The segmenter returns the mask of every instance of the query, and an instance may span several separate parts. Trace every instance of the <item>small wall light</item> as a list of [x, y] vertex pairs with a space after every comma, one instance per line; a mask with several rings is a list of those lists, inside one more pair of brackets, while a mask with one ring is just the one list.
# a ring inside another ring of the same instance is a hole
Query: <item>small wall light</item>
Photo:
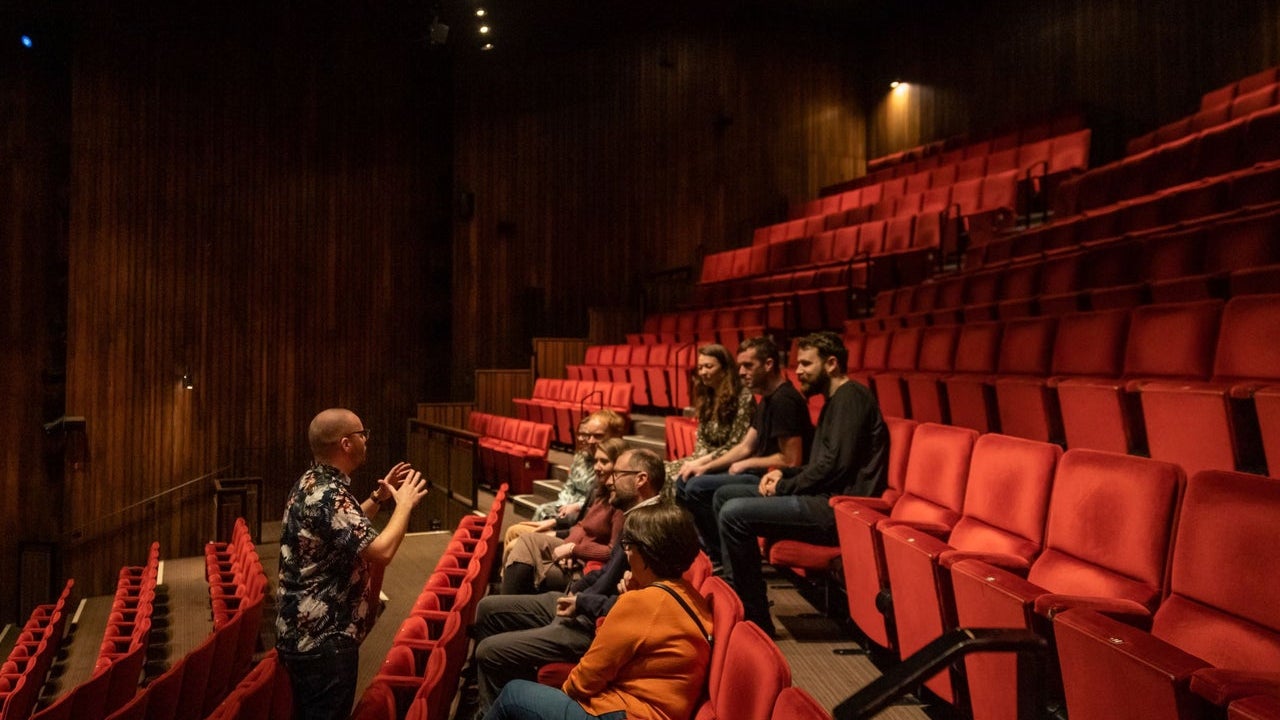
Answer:
[[890, 84], [890, 89], [897, 89], [906, 84], [894, 79]]
[[190, 391], [194, 389], [194, 382], [193, 377], [189, 371], [183, 374], [182, 380], [182, 384], [184, 389]]

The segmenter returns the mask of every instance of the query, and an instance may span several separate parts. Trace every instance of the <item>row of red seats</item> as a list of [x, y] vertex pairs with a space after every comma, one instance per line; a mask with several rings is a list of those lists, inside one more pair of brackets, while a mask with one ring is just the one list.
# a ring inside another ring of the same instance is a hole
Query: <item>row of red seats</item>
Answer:
[[[789, 300], [776, 301], [702, 310], [691, 310], [647, 315], [640, 332], [626, 334], [628, 345], [679, 344], [693, 343], [702, 344], [715, 342], [733, 348], [744, 339], [764, 335], [772, 329], [781, 329], [787, 325], [794, 309], [794, 304]], [[601, 364], [589, 361], [585, 364]]]
[[16, 642], [0, 667], [0, 720], [25, 720], [35, 707], [51, 666], [60, 649], [65, 629], [74, 580], [69, 579], [55, 602], [36, 606], [19, 632]]
[[159, 542], [153, 542], [149, 548], [146, 562], [139, 566], [125, 566], [120, 570], [105, 631], [93, 672], [88, 679], [64, 693], [54, 702], [32, 715], [33, 720], [100, 720], [128, 703], [138, 691], [147, 657], [159, 566]]
[[566, 366], [567, 374], [582, 383], [600, 383], [629, 384], [633, 389], [633, 404], [661, 408], [681, 408], [689, 403], [689, 372], [695, 361], [696, 348], [690, 341], [598, 346], [599, 350], [588, 349], [584, 364]]
[[1086, 129], [1007, 148], [991, 149], [986, 145], [979, 144], [939, 155], [937, 163], [927, 167], [918, 167], [912, 173], [879, 179], [852, 189], [818, 198], [802, 206], [803, 215], [794, 220], [757, 229], [753, 237], [753, 244], [775, 242], [796, 237], [803, 227], [799, 222], [877, 204], [903, 195], [924, 194], [983, 177], [1013, 172], [1022, 177], [1058, 175], [1087, 168], [1091, 131]]
[[547, 457], [554, 426], [550, 424], [475, 412], [471, 412], [468, 421], [468, 430], [480, 436], [477, 442], [483, 479], [490, 486], [508, 485], [518, 494], [531, 493], [533, 480], [547, 477]]
[[[198, 720], [212, 715], [249, 672], [253, 654], [256, 650], [265, 599], [265, 580], [258, 562], [259, 576], [257, 580], [246, 578], [245, 582], [259, 589], [253, 594], [233, 592], [224, 599], [231, 603], [233, 597], [242, 599], [226, 621], [214, 629], [201, 644], [181, 658], [118, 709], [106, 715], [107, 720]], [[258, 558], [242, 518], [236, 521], [232, 540], [206, 545], [206, 575], [213, 564], [221, 572], [224, 567], [228, 570], [237, 563], [250, 563]], [[282, 690], [278, 681], [272, 695], [287, 693], [279, 700], [286, 709], [291, 710], [287, 681]], [[79, 720], [80, 714], [65, 716]]]
[[1041, 254], [1051, 254], [1128, 238], [1140, 239], [1187, 230], [1200, 229], [1225, 222], [1273, 212], [1280, 194], [1280, 163], [1271, 162], [1121, 202], [1111, 204], [1014, 234], [1002, 236], [966, 249], [964, 264], [967, 271], [1024, 261]]
[[851, 187], [908, 175], [923, 169], [930, 169], [939, 165], [953, 163], [956, 157], [964, 158], [991, 153], [1052, 138], [1082, 129], [1084, 120], [1080, 114], [1067, 114], [1049, 121], [1020, 127], [985, 140], [971, 141], [967, 136], [957, 136], [900, 151], [869, 160], [867, 175], [839, 186]]
[[1280, 81], [1280, 67], [1269, 68], [1226, 85], [1207, 92], [1202, 95], [1200, 107], [1202, 110], [1230, 103], [1237, 96], [1246, 94], [1270, 84]]
[[1269, 340], [1280, 332], [1280, 295], [1240, 296], [1225, 304], [1217, 300], [1144, 306], [1133, 309], [1074, 313], [1059, 316], [914, 328], [846, 336], [851, 376], [872, 387], [885, 414], [1064, 443], [1068, 446], [1142, 453], [1180, 463], [1191, 472], [1209, 468], [1257, 471], [1280, 466], [1280, 409], [1273, 406], [1280, 391], [1280, 350]]
[[1025, 258], [1020, 262], [986, 267], [878, 294], [873, 317], [853, 322], [862, 329], [912, 327], [968, 321], [1013, 318], [1094, 309], [1131, 308], [1141, 304], [1185, 301], [1280, 291], [1280, 209], [1256, 214], [1236, 215], [1175, 230], [1074, 247]]
[[574, 446], [577, 429], [584, 416], [602, 408], [612, 409], [628, 421], [635, 399], [635, 391], [632, 383], [539, 378], [535, 383], [532, 398], [513, 398], [518, 418], [551, 425], [555, 428], [555, 441], [562, 445]]
[[1242, 117], [1275, 104], [1277, 84], [1277, 68], [1271, 68], [1204, 94], [1202, 98], [1199, 112], [1180, 118], [1146, 134], [1131, 139], [1126, 145], [1126, 155], [1134, 155], [1182, 138], [1190, 134]]
[[424, 585], [409, 615], [401, 624], [378, 672], [359, 700], [352, 717], [358, 720], [394, 720], [398, 718], [447, 718], [468, 649], [467, 629], [474, 618], [475, 608], [486, 589], [494, 564], [502, 549], [500, 535], [508, 488], [504, 485], [499, 487], [487, 517], [471, 516], [463, 519], [433, 572]]
[[[814, 283], [820, 287], [841, 284], [847, 287], [883, 286], [896, 275], [892, 269], [906, 281], [922, 279], [933, 264], [935, 255], [944, 244], [946, 208], [884, 219], [870, 220], [774, 244], [749, 247], [706, 256], [701, 278], [695, 289], [695, 301], [702, 305], [725, 304], [769, 295], [776, 278], [801, 270], [816, 271], [833, 270], [838, 274], [824, 281], [820, 278]], [[991, 177], [990, 197], [997, 207], [1010, 207], [1016, 184], [1016, 177]], [[979, 201], [982, 184], [974, 184], [975, 197], [964, 201], [976, 211], [986, 208]]]
[[1280, 105], [1194, 134], [1175, 142], [1095, 168], [1062, 183], [1052, 199], [1055, 216], [1064, 217], [1164, 190], [1241, 170], [1260, 163], [1280, 160]]
[[[1275, 519], [1280, 512], [1280, 483], [1242, 475], [1208, 472], [1190, 478], [1182, 501], [1163, 598], [1151, 619], [1140, 628], [1122, 624], [1089, 610], [1089, 603], [1071, 603], [1074, 608], [1054, 616], [1054, 630], [1068, 713], [1086, 718], [1100, 711], [1126, 717], [1139, 717], [1154, 710], [1171, 719], [1196, 720], [1219, 717], [1224, 705], [1249, 717], [1280, 717], [1280, 678], [1274, 671], [1280, 664], [1280, 599], [1271, 572], [1278, 570], [1274, 549], [1280, 540]], [[1249, 699], [1262, 691], [1271, 699]]]
[[205, 545], [206, 575], [209, 585], [213, 624], [215, 629], [221, 628], [246, 606], [252, 603], [265, 593], [266, 577], [263, 566], [253, 543], [244, 518], [237, 518], [233, 526], [233, 538], [227, 543], [212, 542]]
[[665, 421], [665, 443], [667, 460], [673, 460], [690, 456], [693, 452], [696, 444], [696, 435], [698, 423], [697, 419], [683, 416], [666, 416]]
[[[208, 718], [208, 720], [270, 720], [291, 717], [293, 707], [291, 682], [287, 673], [280, 663], [274, 647], [232, 690]], [[145, 714], [138, 714], [137, 720], [144, 718]]]
[[[1091, 636], [1092, 656], [1062, 661], [1069, 711], [1088, 717], [1194, 718], [1204, 715], [1174, 713], [1175, 706], [1192, 709], [1185, 690], [1192, 671], [1211, 664], [1234, 669], [1270, 668], [1280, 657], [1280, 604], [1268, 580], [1277, 530], [1273, 518], [1280, 502], [1280, 486], [1271, 478], [1210, 470], [1194, 476], [1183, 499], [1184, 472], [1172, 463], [1088, 450], [1062, 451], [1055, 445], [998, 435], [980, 436], [968, 429], [892, 419], [891, 491], [882, 499], [833, 497], [840, 543], [836, 549], [783, 541], [770, 548], [772, 562], [816, 566], [840, 558], [852, 617], [869, 639], [906, 657], [952, 627], [1016, 627], [1046, 632], [1048, 621], [1067, 607], [1094, 609], [1149, 627], [1155, 612], [1157, 636], [1165, 613], [1164, 635], [1199, 656], [1174, 656], [1179, 663], [1151, 673], [1155, 662], [1122, 670], [1116, 665], [1144, 650], [1141, 633], [1090, 614], [1079, 622]], [[1014, 718], [1029, 688], [1012, 657], [987, 654], [968, 657], [962, 669], [943, 672], [926, 683], [942, 699], [968, 706], [974, 718]], [[1256, 690], [1258, 683], [1208, 674], [1216, 700]], [[1090, 676], [1090, 681], [1073, 694], [1073, 674]], [[1097, 696], [1100, 687], [1115, 694]]]

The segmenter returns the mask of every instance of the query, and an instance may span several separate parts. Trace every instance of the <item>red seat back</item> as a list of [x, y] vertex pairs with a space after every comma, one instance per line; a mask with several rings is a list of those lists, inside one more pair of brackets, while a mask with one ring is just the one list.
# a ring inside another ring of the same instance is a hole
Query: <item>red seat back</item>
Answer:
[[908, 457], [902, 495], [895, 504], [890, 514], [891, 519], [941, 524], [950, 527], [958, 520], [963, 505], [971, 453], [978, 433], [972, 429], [923, 422], [915, 429]]
[[1185, 480], [1183, 472], [1177, 465], [1139, 457], [1079, 449], [1064, 453], [1055, 476], [1045, 534], [1045, 549], [1028, 572], [1029, 581], [1053, 593], [1104, 597], [1129, 600], [1153, 609], [1161, 594], [1177, 508]]

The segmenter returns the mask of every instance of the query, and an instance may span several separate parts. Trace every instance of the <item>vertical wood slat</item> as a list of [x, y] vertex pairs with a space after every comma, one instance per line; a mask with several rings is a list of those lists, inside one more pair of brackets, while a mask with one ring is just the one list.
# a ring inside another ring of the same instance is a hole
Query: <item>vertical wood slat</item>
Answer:
[[430, 423], [461, 429], [467, 429], [470, 414], [474, 409], [474, 403], [468, 402], [464, 403], [418, 403], [416, 419], [421, 422]]
[[578, 338], [533, 338], [535, 378], [551, 378], [562, 379], [567, 377], [565, 366], [569, 364], [581, 364], [585, 358], [586, 340]]
[[[196, 12], [189, 18], [148, 1], [146, 24], [92, 5], [75, 51], [70, 117], [77, 132], [71, 153], [70, 304], [68, 315], [67, 411], [88, 419], [90, 461], [84, 477], [67, 483], [68, 528], [85, 528], [69, 567], [87, 594], [101, 591], [121, 564], [134, 563], [151, 540], [160, 539], [165, 557], [197, 554], [212, 532], [211, 498], [186, 495], [128, 517], [102, 517], [227, 464], [235, 475], [263, 477], [263, 515], [278, 518], [288, 489], [311, 460], [305, 433], [312, 415], [327, 406], [351, 407], [374, 432], [366, 466], [354, 476], [357, 491], [368, 492], [393, 460], [403, 456], [405, 437], [398, 431], [420, 400], [445, 387], [448, 344], [439, 342], [423, 308], [446, 304], [450, 287], [428, 275], [435, 265], [448, 266], [448, 241], [432, 232], [443, 223], [441, 204], [431, 201], [431, 178], [448, 171], [438, 112], [410, 44], [363, 42], [387, 28], [375, 14], [355, 9], [297, 17], [281, 8], [261, 6], [231, 23]], [[183, 373], [191, 373], [194, 389], [182, 388]], [[119, 53], [123, 41], [137, 52]]]
[[531, 370], [516, 370], [487, 369], [475, 371], [476, 400], [475, 407], [476, 411], [511, 417], [515, 417], [515, 407], [511, 400], [515, 397], [531, 397], [533, 387], [533, 374]]

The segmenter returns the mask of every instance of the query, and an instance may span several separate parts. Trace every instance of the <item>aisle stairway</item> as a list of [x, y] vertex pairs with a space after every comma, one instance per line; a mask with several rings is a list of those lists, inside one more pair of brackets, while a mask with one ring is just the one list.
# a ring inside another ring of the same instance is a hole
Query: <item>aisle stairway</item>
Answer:
[[[534, 481], [532, 493], [512, 496], [513, 511], [523, 518], [531, 517], [535, 509], [541, 504], [555, 499], [563, 487], [573, 457], [570, 453], [553, 449], [548, 452], [548, 466], [551, 478]], [[665, 432], [665, 420], [663, 416], [631, 413], [634, 434], [624, 436], [630, 448], [647, 448], [657, 453], [662, 458], [666, 459]]]

